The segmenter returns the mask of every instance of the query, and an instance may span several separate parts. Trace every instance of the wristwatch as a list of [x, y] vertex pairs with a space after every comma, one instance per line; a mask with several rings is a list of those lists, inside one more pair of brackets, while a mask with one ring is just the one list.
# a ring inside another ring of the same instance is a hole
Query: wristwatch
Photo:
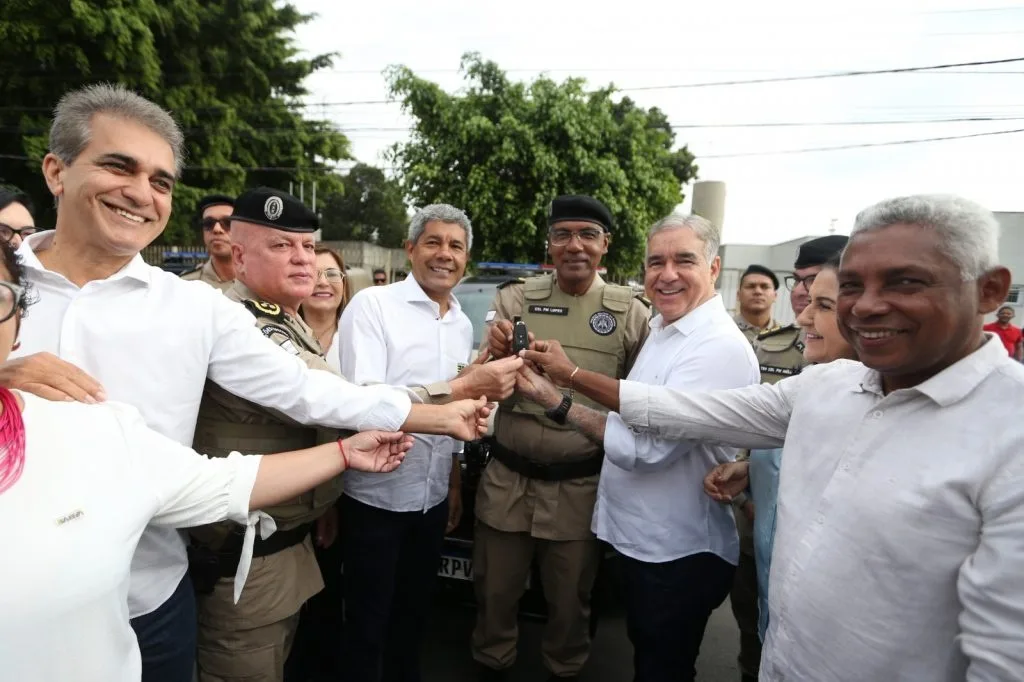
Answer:
[[571, 397], [567, 395], [564, 395], [559, 405], [554, 408], [549, 409], [545, 411], [545, 416], [560, 425], [565, 425], [566, 423], [568, 413], [573, 401]]

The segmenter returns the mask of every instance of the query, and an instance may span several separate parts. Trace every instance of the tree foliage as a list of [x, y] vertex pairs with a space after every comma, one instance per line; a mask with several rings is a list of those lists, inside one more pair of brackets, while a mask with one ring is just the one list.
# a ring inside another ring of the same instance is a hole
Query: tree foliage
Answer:
[[[311, 19], [289, 4], [275, 4], [274, 0], [231, 0], [223, 3], [194, 0], [5, 0], [0, 30], [0, 181], [16, 184], [32, 194], [41, 208], [51, 204], [40, 172], [52, 109], [62, 94], [83, 85], [102, 81], [122, 83], [172, 111], [187, 135], [187, 168], [175, 192], [173, 216], [164, 241], [195, 241], [187, 224], [196, 199], [210, 191], [236, 193], [248, 186], [263, 184], [286, 189], [289, 181], [318, 181], [322, 192], [340, 191], [340, 180], [325, 163], [349, 157], [348, 140], [327, 122], [307, 119], [298, 98], [305, 94], [302, 81], [311, 73], [330, 64], [333, 54], [299, 60], [292, 36], [294, 28]], [[53, 216], [40, 216], [45, 225]]]
[[415, 119], [410, 142], [393, 146], [390, 153], [407, 193], [416, 205], [444, 201], [466, 210], [474, 224], [474, 258], [481, 260], [542, 262], [545, 258], [546, 208], [553, 196], [570, 193], [589, 194], [605, 202], [617, 221], [606, 263], [613, 277], [634, 274], [642, 262], [645, 230], [682, 201], [681, 185], [696, 177], [697, 168], [687, 147], [673, 149], [676, 137], [664, 114], [656, 108], [644, 109], [628, 98], [615, 99], [613, 86], [588, 92], [582, 79], [569, 79], [559, 84], [544, 76], [528, 84], [510, 81], [498, 65], [472, 53], [464, 55], [461, 66], [468, 86], [460, 94], [450, 94], [403, 66], [392, 67], [388, 74], [391, 95], [401, 100], [405, 111]]
[[402, 188], [398, 182], [385, 176], [383, 170], [358, 162], [342, 180], [343, 193], [333, 195], [325, 201], [321, 214], [322, 233], [325, 240], [354, 240], [371, 241], [373, 234], [377, 235], [376, 243], [389, 248], [400, 248], [405, 240], [408, 219]]

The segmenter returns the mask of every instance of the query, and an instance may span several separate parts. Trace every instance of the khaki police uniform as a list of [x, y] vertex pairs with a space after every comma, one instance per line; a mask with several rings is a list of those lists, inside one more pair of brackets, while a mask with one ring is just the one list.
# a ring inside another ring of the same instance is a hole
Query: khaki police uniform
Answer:
[[781, 328], [772, 318], [766, 327], [762, 328], [754, 325], [748, 322], [740, 312], [733, 316], [733, 320], [749, 342], [754, 343], [760, 334]]
[[[730, 603], [741, 632], [741, 642], [739, 660], [742, 676], [757, 679], [760, 662], [762, 645], [758, 631], [759, 607], [756, 563], [754, 555], [753, 526], [738, 504], [735, 512], [741, 552], [733, 587], [730, 596]], [[803, 353], [804, 345], [802, 329], [793, 324], [764, 331], [757, 336], [753, 344], [760, 367], [762, 383], [773, 384], [787, 377], [800, 373], [805, 364]], [[738, 459], [745, 459], [749, 453], [744, 450]]]
[[[192, 529], [193, 550], [211, 550], [219, 557], [221, 570], [210, 594], [198, 594], [199, 625], [197, 658], [200, 682], [283, 682], [284, 666], [293, 641], [302, 604], [325, 587], [315, 556], [310, 533], [313, 522], [335, 503], [342, 491], [340, 476], [301, 496], [262, 510], [273, 517], [279, 529], [266, 540], [257, 539], [248, 579], [237, 604], [233, 604], [233, 578], [243, 528], [229, 521]], [[212, 457], [225, 457], [232, 451], [266, 454], [309, 447], [337, 439], [337, 431], [302, 426], [280, 413], [239, 398], [209, 380], [204, 390], [193, 448]], [[284, 312], [278, 305], [259, 300], [245, 285], [237, 280], [225, 295], [241, 303], [255, 316], [255, 323], [268, 338], [305, 361], [310, 368], [330, 371], [313, 333], [303, 321]]]
[[[477, 494], [473, 573], [479, 614], [471, 643], [475, 660], [493, 669], [510, 667], [516, 656], [518, 602], [524, 591], [534, 554], [538, 558], [549, 614], [542, 647], [545, 666], [560, 677], [578, 673], [588, 657], [590, 596], [599, 564], [599, 545], [591, 531], [602, 449], [569, 425], [559, 425], [544, 416], [544, 408], [514, 396], [497, 411], [492, 458], [483, 472]], [[598, 276], [586, 294], [575, 296], [561, 291], [553, 273], [501, 285], [493, 302], [494, 320], [510, 320], [519, 315], [537, 339], [557, 339], [573, 362], [585, 369], [617, 378], [625, 377], [648, 333], [649, 305], [628, 287], [607, 284]], [[503, 461], [565, 466], [590, 473], [560, 480], [543, 480], [518, 473]], [[604, 411], [598, 404], [577, 393], [575, 401]]]
[[223, 291], [230, 289], [234, 280], [222, 280], [213, 266], [212, 259], [208, 259], [202, 265], [195, 268], [182, 274], [180, 279], [189, 280], [199, 280]]

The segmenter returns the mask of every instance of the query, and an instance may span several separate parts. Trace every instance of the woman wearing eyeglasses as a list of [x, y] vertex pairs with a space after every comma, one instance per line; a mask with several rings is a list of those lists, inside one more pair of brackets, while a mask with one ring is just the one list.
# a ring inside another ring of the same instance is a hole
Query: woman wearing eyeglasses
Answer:
[[35, 225], [32, 213], [33, 205], [27, 194], [13, 187], [0, 187], [0, 240], [9, 243], [13, 249], [17, 249], [24, 239], [38, 231]]
[[[263, 533], [273, 529], [266, 517], [250, 510], [277, 504], [310, 489], [349, 468], [382, 473], [396, 469], [413, 441], [400, 433], [366, 432], [310, 449], [272, 455], [207, 458], [147, 428], [136, 409], [117, 403], [51, 402], [35, 396], [0, 388], [0, 671], [0, 680], [41, 682], [139, 682], [141, 674], [140, 650], [129, 623], [127, 599], [130, 561], [143, 529], [151, 523], [177, 529], [228, 519], [247, 525], [247, 536], [254, 537], [257, 519]], [[9, 245], [0, 243], [0, 363], [5, 362], [16, 339], [26, 304], [22, 283], [22, 266]], [[249, 559], [243, 557], [235, 597], [244, 581]]]
[[330, 367], [340, 374], [340, 350], [337, 332], [340, 317], [348, 298], [344, 262], [340, 253], [322, 244], [315, 247], [317, 275], [316, 283], [312, 296], [303, 302], [299, 310], [300, 315], [309, 327], [313, 330]]

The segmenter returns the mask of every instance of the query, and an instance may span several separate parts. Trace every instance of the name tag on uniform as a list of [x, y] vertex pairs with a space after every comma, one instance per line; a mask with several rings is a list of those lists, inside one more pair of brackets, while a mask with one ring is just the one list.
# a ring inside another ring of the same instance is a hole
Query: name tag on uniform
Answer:
[[785, 376], [791, 376], [799, 373], [799, 369], [778, 367], [766, 365], [761, 365], [760, 368], [761, 373]]
[[531, 313], [567, 316], [569, 311], [567, 307], [562, 307], [542, 305], [533, 304], [528, 306], [528, 311]]

